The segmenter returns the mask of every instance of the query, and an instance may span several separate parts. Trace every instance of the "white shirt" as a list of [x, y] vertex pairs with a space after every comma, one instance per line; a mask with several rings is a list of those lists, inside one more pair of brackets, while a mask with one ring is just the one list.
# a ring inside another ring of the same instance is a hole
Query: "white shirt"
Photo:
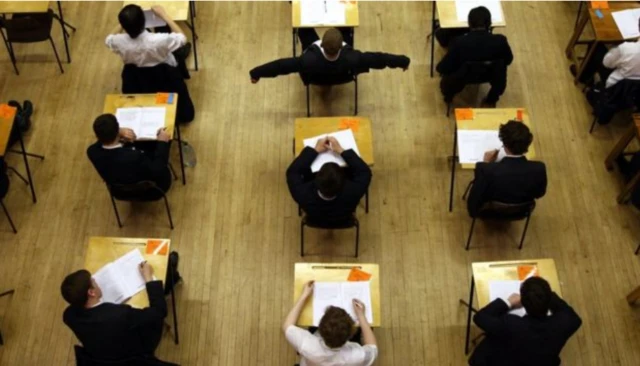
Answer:
[[296, 350], [301, 356], [300, 366], [371, 366], [376, 359], [378, 351], [377, 346], [373, 345], [366, 345], [362, 346], [353, 342], [348, 342], [340, 348], [334, 349], [327, 347], [318, 333], [312, 334], [308, 331], [295, 326], [289, 326], [286, 331], [285, 335], [288, 341]]
[[620, 80], [625, 79], [640, 80], [640, 41], [638, 42], [625, 42], [617, 47], [611, 49], [605, 56], [603, 60], [603, 65], [608, 68], [615, 69], [606, 80], [606, 89], [616, 84]]
[[145, 30], [137, 38], [132, 38], [126, 33], [110, 35], [106, 38], [105, 43], [109, 49], [121, 56], [125, 64], [134, 64], [139, 67], [152, 67], [162, 63], [165, 63], [173, 67], [177, 66], [177, 61], [172, 53], [186, 44], [187, 40], [185, 35], [181, 33], [151, 33]]

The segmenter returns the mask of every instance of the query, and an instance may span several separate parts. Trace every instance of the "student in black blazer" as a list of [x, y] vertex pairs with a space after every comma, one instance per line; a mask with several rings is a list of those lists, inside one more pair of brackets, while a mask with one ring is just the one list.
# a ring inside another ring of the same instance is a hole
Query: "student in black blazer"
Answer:
[[101, 303], [102, 291], [88, 271], [80, 270], [68, 275], [64, 280], [61, 286], [61, 292], [64, 299], [70, 304], [63, 313], [63, 321], [74, 333], [82, 345], [86, 353], [93, 358], [100, 360], [122, 360], [136, 356], [152, 356], [160, 341], [162, 333], [163, 321], [167, 314], [167, 307], [163, 292], [162, 282], [158, 280], [153, 280], [153, 267], [144, 261], [140, 266], [140, 272], [146, 283], [146, 288], [149, 299], [149, 307], [144, 309], [136, 309], [124, 304]]
[[162, 191], [167, 192], [171, 185], [171, 175], [168, 165], [170, 135], [163, 129], [158, 132], [157, 141], [147, 141], [140, 143], [128, 144], [135, 141], [135, 135], [131, 129], [120, 128], [115, 116], [111, 114], [103, 114], [96, 119], [93, 126], [98, 141], [90, 146], [87, 150], [87, 155], [102, 178], [108, 184], [131, 184], [146, 180], [155, 182]]
[[[345, 34], [345, 29], [341, 31], [335, 28], [331, 28], [325, 32], [321, 42], [314, 29], [300, 29], [299, 33], [301, 42], [304, 50], [301, 56], [297, 57], [279, 59], [254, 68], [250, 72], [251, 81], [256, 84], [262, 77], [274, 77], [298, 72], [305, 83], [313, 82], [328, 85], [332, 83], [331, 78], [349, 74], [355, 75], [361, 73], [369, 72], [369, 69], [400, 68], [406, 70], [409, 66], [410, 60], [407, 56], [375, 52], [362, 52], [353, 49], [352, 45], [344, 42], [346, 38], [348, 41], [351, 37]], [[320, 75], [327, 80], [317, 80]]]
[[[469, 365], [474, 366], [556, 366], [561, 364], [559, 355], [567, 340], [578, 330], [582, 323], [581, 319], [568, 304], [552, 291], [547, 281], [538, 277], [531, 277], [523, 282], [520, 289], [520, 295], [512, 294], [507, 300], [497, 299], [478, 311], [473, 319], [475, 324], [486, 333], [486, 337], [475, 349], [469, 360]], [[527, 313], [524, 317], [509, 314], [509, 310], [524, 307]]]
[[[372, 172], [365, 162], [351, 149], [344, 150], [334, 137], [319, 139], [315, 148], [305, 147], [300, 154], [291, 164], [286, 173], [287, 183], [292, 196], [309, 217], [317, 222], [329, 222], [333, 219], [340, 219], [348, 217], [354, 213], [359, 202], [367, 191], [372, 177]], [[347, 164], [347, 169], [342, 169], [337, 163], [325, 163], [313, 178], [309, 178], [311, 174], [310, 166], [318, 155], [329, 150], [339, 153]]]
[[477, 216], [484, 203], [491, 201], [498, 201], [504, 203], [524, 203], [544, 196], [547, 184], [546, 169], [544, 163], [540, 162], [530, 161], [524, 156], [533, 140], [533, 136], [527, 126], [523, 123], [512, 120], [500, 126], [499, 137], [503, 144], [503, 149], [485, 152], [484, 161], [476, 164], [474, 181], [467, 202], [467, 207], [471, 217]]
[[493, 70], [491, 81], [491, 89], [482, 104], [487, 107], [494, 107], [506, 88], [507, 76], [506, 68], [513, 62], [513, 55], [507, 39], [504, 35], [490, 33], [491, 23], [491, 14], [487, 8], [481, 6], [471, 10], [468, 16], [470, 31], [464, 35], [455, 38], [451, 43], [446, 54], [435, 68], [442, 76], [440, 87], [446, 102], [450, 103], [455, 95], [461, 91], [467, 83], [473, 81], [467, 73], [465, 65], [467, 62], [480, 61], [493, 61], [502, 60], [501, 67]]

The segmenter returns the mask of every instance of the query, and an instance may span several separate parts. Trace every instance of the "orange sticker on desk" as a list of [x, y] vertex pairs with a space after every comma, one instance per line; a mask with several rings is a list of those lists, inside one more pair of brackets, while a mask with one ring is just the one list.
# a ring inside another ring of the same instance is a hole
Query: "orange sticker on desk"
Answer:
[[350, 272], [347, 281], [355, 282], [362, 281], [368, 281], [371, 277], [372, 275], [357, 268], [358, 267], [353, 267]]
[[146, 254], [153, 255], [167, 255], [168, 253], [169, 245], [169, 241], [167, 240], [149, 240], [147, 241], [146, 250]]
[[609, 9], [608, 1], [591, 1], [591, 7], [594, 9]]
[[517, 113], [516, 120], [519, 121], [523, 121], [523, 110], [519, 109], [518, 108]]
[[157, 93], [156, 96], [156, 104], [168, 104], [170, 94], [168, 93]]
[[537, 277], [539, 276], [538, 267], [535, 265], [519, 265], [517, 268], [518, 273], [518, 277], [520, 281], [523, 281], [531, 277]]
[[354, 132], [358, 132], [359, 128], [359, 124], [360, 120], [358, 119], [349, 119], [345, 118], [340, 120], [339, 127], [340, 130], [350, 129]]
[[468, 108], [456, 108], [455, 110], [455, 114], [456, 120], [472, 120], [474, 115], [472, 109]]
[[16, 108], [8, 105], [6, 104], [1, 104], [0, 107], [0, 118], [7, 119], [12, 118], [15, 116]]

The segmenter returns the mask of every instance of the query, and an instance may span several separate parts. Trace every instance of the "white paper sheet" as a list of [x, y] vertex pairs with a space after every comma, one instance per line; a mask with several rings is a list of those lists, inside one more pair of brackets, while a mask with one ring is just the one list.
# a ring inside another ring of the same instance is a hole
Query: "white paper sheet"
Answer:
[[158, 130], [165, 126], [166, 107], [134, 107], [130, 108], [118, 108], [115, 115], [121, 128], [129, 128], [133, 130], [136, 135], [137, 139], [156, 139]]
[[101, 302], [115, 303], [119, 304], [130, 298], [144, 289], [146, 285], [139, 271], [138, 266], [144, 259], [138, 249], [134, 249], [113, 262], [109, 263], [96, 272], [93, 276], [94, 279], [102, 291], [102, 297]]
[[314, 286], [313, 303], [313, 322], [316, 327], [318, 325], [328, 306], [333, 306], [343, 308], [356, 322], [357, 319], [353, 310], [353, 306], [352, 301], [354, 298], [359, 300], [365, 304], [365, 317], [369, 323], [373, 323], [370, 288], [370, 281], [360, 281], [358, 282], [315, 282]]
[[[490, 301], [500, 298], [506, 301], [510, 295], [514, 294], [519, 294], [521, 282], [517, 280], [513, 280], [509, 281], [489, 281], [489, 293]], [[510, 313], [511, 314], [523, 317], [527, 313], [523, 307], [522, 308], [511, 310]]]
[[345, 4], [340, 2], [339, 0], [301, 0], [300, 5], [300, 13], [301, 25], [310, 25], [327, 24], [342, 25], [346, 23]]
[[153, 28], [166, 26], [167, 24], [164, 20], [159, 17], [151, 10], [144, 10], [145, 20], [145, 28]]
[[[351, 129], [347, 129], [340, 131], [308, 138], [303, 141], [304, 146], [308, 146], [314, 148], [318, 139], [330, 136], [336, 138], [344, 150], [353, 149], [359, 157], [360, 155], [353, 133]], [[342, 157], [332, 151], [328, 151], [318, 155], [318, 156], [311, 165], [311, 170], [313, 173], [318, 172], [324, 163], [333, 162], [343, 167], [347, 165]]]
[[345, 4], [337, 0], [326, 0], [326, 10], [324, 20], [324, 24], [333, 24], [342, 25], [346, 23]]
[[93, 278], [102, 291], [102, 295], [101, 302], [121, 304], [125, 299], [124, 290], [119, 279], [114, 273], [113, 264], [109, 263], [93, 274]]
[[491, 18], [493, 23], [502, 22], [504, 18], [503, 17], [502, 8], [499, 0], [455, 0], [458, 21], [464, 22], [468, 22], [468, 15], [471, 9], [481, 6], [485, 7], [489, 10], [491, 14]]
[[497, 130], [458, 130], [458, 144], [459, 160], [461, 164], [470, 163], [474, 163], [483, 161], [484, 153], [489, 150], [498, 149], [502, 148], [502, 143], [499, 138]]
[[627, 10], [613, 12], [611, 13], [621, 34], [624, 39], [638, 38], [640, 34], [638, 23], [638, 19], [640, 18], [640, 9], [631, 9]]

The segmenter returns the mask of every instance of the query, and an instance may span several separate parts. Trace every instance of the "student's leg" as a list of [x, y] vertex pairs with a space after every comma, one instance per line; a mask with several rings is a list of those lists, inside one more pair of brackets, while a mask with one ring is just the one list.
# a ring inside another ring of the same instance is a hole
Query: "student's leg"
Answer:
[[348, 45], [352, 47], [353, 47], [354, 39], [354, 28], [352, 27], [338, 27], [337, 29], [340, 31], [343, 37], [343, 41]]
[[465, 83], [463, 79], [454, 75], [443, 75], [441, 79], [440, 86], [441, 91], [443, 96], [446, 103], [452, 102], [454, 96], [463, 90], [465, 86]]
[[298, 30], [298, 34], [302, 47], [303, 51], [305, 50], [312, 45], [312, 44], [320, 39], [317, 34], [317, 33], [314, 28], [299, 28]]
[[491, 88], [484, 101], [485, 103], [489, 104], [493, 104], [497, 103], [500, 97], [504, 92], [506, 88], [506, 82], [507, 84], [506, 76], [505, 72], [504, 78], [500, 77], [490, 82]]
[[[182, 278], [179, 272], [178, 273], [179, 256], [177, 252], [173, 251], [169, 254], [169, 262], [167, 268], [166, 276], [165, 295], [170, 294], [171, 288], [175, 286]], [[173, 281], [170, 280], [173, 278]]]
[[[595, 45], [596, 48], [593, 53], [591, 57], [585, 67], [580, 77], [579, 82], [586, 84], [591, 83], [596, 72], [600, 72], [600, 69], [604, 68], [602, 65], [603, 60], [609, 49], [604, 45], [599, 43]], [[575, 76], [577, 72], [577, 68], [576, 65], [571, 65], [570, 68], [571, 73]]]
[[155, 323], [150, 325], [145, 329], [140, 334], [144, 351], [146, 355], [155, 356], [155, 352], [161, 340], [164, 324], [164, 320], [160, 320]]

